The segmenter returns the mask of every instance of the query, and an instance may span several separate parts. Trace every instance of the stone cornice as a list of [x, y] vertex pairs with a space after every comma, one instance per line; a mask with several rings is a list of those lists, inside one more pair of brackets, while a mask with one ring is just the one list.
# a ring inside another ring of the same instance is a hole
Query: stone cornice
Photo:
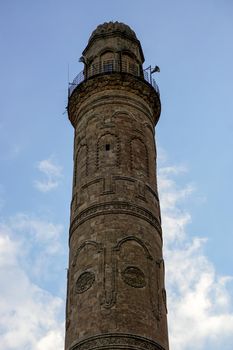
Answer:
[[150, 106], [153, 112], [153, 121], [155, 126], [158, 121], [160, 114], [161, 110], [161, 106], [160, 99], [158, 93], [154, 89], [148, 82], [141, 78], [127, 73], [112, 72], [110, 73], [104, 73], [97, 75], [93, 76], [79, 84], [75, 89], [71, 95], [68, 101], [68, 112], [69, 118], [73, 126], [75, 127], [77, 122], [76, 118], [77, 118], [76, 114], [80, 104], [87, 100], [89, 97], [93, 96], [93, 93], [98, 92], [110, 90], [114, 91], [115, 90], [119, 91], [120, 90], [133, 93], [137, 96], [144, 99]]
[[144, 220], [151, 224], [156, 230], [156, 231], [162, 240], [162, 231], [160, 223], [156, 216], [146, 209], [145, 208], [132, 203], [124, 201], [113, 201], [109, 202], [95, 204], [90, 206], [77, 214], [72, 221], [70, 227], [70, 240], [73, 233], [77, 228], [80, 225], [86, 221], [92, 218], [100, 215], [117, 214], [123, 214], [132, 215]]
[[132, 334], [118, 333], [109, 333], [107, 334], [102, 334], [90, 337], [78, 342], [77, 342], [70, 347], [70, 350], [88, 350], [94, 349], [98, 350], [107, 349], [122, 349], [143, 350], [141, 349], [150, 350], [164, 350], [166, 349], [156, 342], [144, 337]]

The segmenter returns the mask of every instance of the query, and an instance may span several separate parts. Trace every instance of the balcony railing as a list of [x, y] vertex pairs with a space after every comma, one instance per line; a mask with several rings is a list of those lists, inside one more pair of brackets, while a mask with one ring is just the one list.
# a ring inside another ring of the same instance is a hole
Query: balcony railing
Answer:
[[84, 70], [79, 73], [75, 78], [72, 83], [69, 83], [68, 94], [70, 96], [75, 88], [82, 82], [93, 76], [103, 73], [107, 73], [122, 72], [131, 74], [135, 76], [142, 77], [148, 82], [152, 85], [156, 92], [159, 94], [159, 88], [155, 81], [151, 76], [151, 75], [147, 70], [143, 70], [143, 73], [140, 73], [139, 66], [133, 63], [127, 61], [113, 60], [106, 60], [99, 63], [92, 64], [86, 71]]

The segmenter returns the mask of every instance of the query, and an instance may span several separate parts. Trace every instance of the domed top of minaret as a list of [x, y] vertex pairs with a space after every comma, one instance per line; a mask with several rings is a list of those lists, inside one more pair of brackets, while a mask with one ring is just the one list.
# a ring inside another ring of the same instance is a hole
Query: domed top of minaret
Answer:
[[127, 25], [123, 23], [118, 21], [114, 22], [110, 21], [99, 25], [97, 27], [92, 33], [88, 41], [88, 43], [82, 54], [86, 59], [86, 61], [91, 60], [98, 55], [101, 55], [103, 51], [109, 50], [115, 52], [122, 52], [127, 50], [131, 52], [137, 58], [139, 62], [144, 63], [144, 58], [143, 53], [140, 42], [137, 37], [134, 31]]
[[135, 32], [127, 25], [121, 22], [115, 21], [117, 22], [111, 22], [113, 21], [109, 22], [106, 22], [102, 24], [97, 26], [97, 27], [92, 33], [89, 39], [89, 43], [95, 37], [102, 36], [106, 36], [111, 35], [116, 32], [120, 33], [135, 40], [137, 40], [137, 38]]

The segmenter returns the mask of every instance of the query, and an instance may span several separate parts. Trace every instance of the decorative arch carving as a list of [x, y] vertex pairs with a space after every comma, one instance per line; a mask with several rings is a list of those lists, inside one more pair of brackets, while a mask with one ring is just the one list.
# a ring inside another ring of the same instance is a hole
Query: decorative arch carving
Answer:
[[[95, 280], [102, 281], [103, 288], [99, 298], [101, 307], [107, 309], [111, 309], [115, 304], [117, 300], [117, 295], [120, 290], [120, 279], [130, 287], [135, 288], [146, 288], [144, 292], [148, 295], [151, 306], [151, 310], [159, 325], [164, 309], [166, 313], [166, 294], [163, 283], [164, 265], [163, 259], [152, 256], [147, 246], [142, 239], [133, 235], [129, 235], [124, 237], [116, 242], [115, 246], [104, 244], [91, 240], [85, 241], [78, 246], [71, 264], [72, 268], [79, 267], [79, 271], [77, 275], [74, 291], [76, 295], [84, 293], [94, 284]], [[80, 254], [86, 248], [90, 249], [93, 248], [99, 255], [98, 259], [94, 264], [95, 268], [89, 266], [85, 269], [85, 264], [80, 268], [81, 259], [77, 265], [77, 260]], [[124, 248], [129, 252], [133, 252], [138, 249], [142, 252], [137, 254], [143, 254], [140, 263], [137, 262], [137, 255], [133, 256], [130, 255], [126, 262], [122, 261], [120, 256], [124, 245], [131, 242], [138, 245], [137, 249], [131, 245]]]
[[[70, 281], [71, 288], [70, 292], [70, 296], [74, 302], [79, 304], [82, 303], [82, 295], [87, 292], [91, 288], [97, 288], [97, 284], [99, 279], [101, 268], [102, 262], [101, 257], [102, 247], [101, 243], [97, 242], [93, 240], [86, 240], [81, 243], [74, 252], [74, 254], [72, 258], [70, 267], [72, 270], [71, 277], [72, 275], [72, 281]], [[73, 317], [77, 317], [77, 315], [73, 315]], [[73, 310], [70, 311], [73, 312]]]
[[[128, 293], [135, 293], [131, 288], [135, 289], [141, 289], [143, 294], [142, 293], [142, 298], [146, 298], [151, 307], [153, 315], [154, 305], [150, 302], [153, 298], [152, 294], [152, 283], [151, 279], [155, 271], [153, 269], [155, 265], [154, 260], [147, 246], [144, 241], [140, 238], [134, 235], [129, 235], [120, 239], [113, 248], [116, 264], [116, 269], [118, 276], [116, 285], [116, 289], [120, 290], [122, 287], [122, 282], [129, 286]], [[121, 258], [125, 256], [125, 260]]]
[[148, 259], [153, 260], [152, 256], [149, 251], [145, 244], [142, 240], [135, 236], [127, 236], [120, 240], [113, 249], [117, 251], [118, 250], [120, 250], [121, 246], [125, 243], [129, 241], [133, 241], [135, 242], [143, 248], [145, 254]]
[[98, 252], [100, 253], [102, 251], [102, 247], [101, 243], [98, 243], [94, 241], [88, 240], [84, 242], [78, 247], [78, 249], [76, 251], [75, 255], [72, 262], [72, 266], [74, 267], [76, 263], [78, 256], [83, 249], [87, 246], [89, 245], [95, 247]]
[[[115, 256], [120, 253], [122, 246], [128, 242], [136, 242], [143, 250], [145, 258], [144, 265], [141, 261], [141, 266], [137, 264], [129, 265], [125, 266], [123, 263], [123, 273], [124, 275], [126, 270], [126, 276], [122, 277], [127, 279], [125, 282], [135, 288], [139, 288], [146, 287], [146, 283], [148, 285], [149, 297], [151, 305], [151, 309], [153, 314], [157, 321], [159, 327], [159, 323], [162, 317], [162, 309], [165, 302], [165, 294], [162, 281], [163, 281], [164, 266], [164, 262], [162, 258], [152, 257], [151, 253], [145, 243], [139, 238], [135, 236], [131, 235], [123, 238], [117, 242], [117, 243], [113, 248], [113, 252], [115, 252]], [[122, 264], [121, 259], [118, 263]], [[115, 263], [117, 264], [117, 258]], [[118, 269], [116, 267], [116, 272]], [[143, 272], [144, 269], [145, 275]]]

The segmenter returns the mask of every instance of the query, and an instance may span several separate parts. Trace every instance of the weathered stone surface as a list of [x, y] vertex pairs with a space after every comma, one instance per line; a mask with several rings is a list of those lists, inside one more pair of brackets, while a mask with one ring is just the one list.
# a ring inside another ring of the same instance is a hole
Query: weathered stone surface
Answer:
[[84, 53], [87, 73], [93, 63], [104, 64], [123, 57], [129, 65], [133, 64], [137, 75], [126, 72], [105, 71], [100, 74], [94, 74], [76, 87], [69, 98], [68, 108], [69, 118], [75, 129], [73, 191], [71, 205], [71, 219], [69, 240], [70, 250], [67, 295], [66, 324], [66, 350], [115, 349], [131, 349], [168, 350], [166, 294], [164, 283], [164, 262], [162, 256], [162, 236], [160, 210], [156, 176], [156, 149], [154, 141], [154, 128], [160, 116], [160, 99], [153, 87], [142, 78], [142, 56], [140, 44], [132, 32], [121, 24], [105, 24], [94, 33]]

